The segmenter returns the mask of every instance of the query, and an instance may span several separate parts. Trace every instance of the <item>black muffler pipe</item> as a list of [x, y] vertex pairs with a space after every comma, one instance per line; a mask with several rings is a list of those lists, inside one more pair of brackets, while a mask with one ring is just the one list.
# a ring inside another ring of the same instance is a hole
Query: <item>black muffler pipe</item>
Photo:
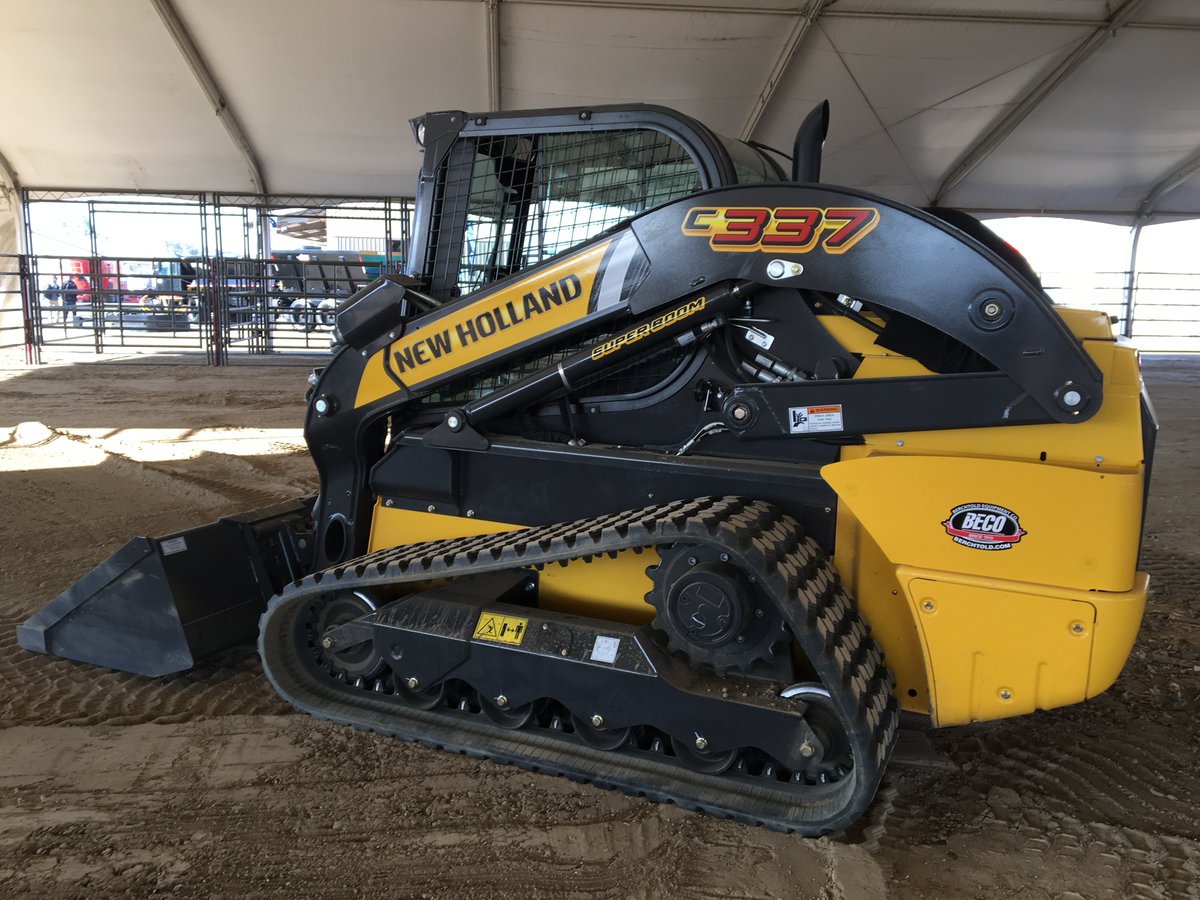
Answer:
[[829, 104], [826, 99], [816, 106], [805, 118], [797, 131], [794, 143], [793, 154], [792, 180], [798, 182], [820, 183], [823, 144], [827, 135], [829, 122]]

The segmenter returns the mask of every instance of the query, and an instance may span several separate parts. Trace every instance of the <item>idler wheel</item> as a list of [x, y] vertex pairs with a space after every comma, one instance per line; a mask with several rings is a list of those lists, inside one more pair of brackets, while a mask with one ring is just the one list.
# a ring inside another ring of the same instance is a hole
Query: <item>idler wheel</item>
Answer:
[[367, 682], [381, 674], [385, 667], [385, 661], [370, 640], [336, 650], [325, 649], [321, 642], [328, 631], [371, 613], [378, 607], [375, 603], [363, 590], [329, 595], [313, 609], [311, 638], [315, 643], [320, 660], [331, 668], [334, 673], [342, 673], [351, 683], [360, 677]]

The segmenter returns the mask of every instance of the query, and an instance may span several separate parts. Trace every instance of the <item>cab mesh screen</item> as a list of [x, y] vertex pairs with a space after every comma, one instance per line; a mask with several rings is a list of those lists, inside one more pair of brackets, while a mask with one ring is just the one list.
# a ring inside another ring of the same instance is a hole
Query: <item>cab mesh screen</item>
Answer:
[[571, 248], [645, 210], [700, 190], [700, 169], [686, 150], [668, 135], [646, 129], [541, 134], [522, 134], [460, 139], [451, 150], [441, 171], [432, 229], [431, 294], [447, 299], [468, 293]]

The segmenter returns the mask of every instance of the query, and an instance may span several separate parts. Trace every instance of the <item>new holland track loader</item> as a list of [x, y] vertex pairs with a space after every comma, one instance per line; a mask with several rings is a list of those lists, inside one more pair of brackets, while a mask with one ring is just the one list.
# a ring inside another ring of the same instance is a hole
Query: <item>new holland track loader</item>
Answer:
[[185, 670], [199, 657], [256, 635], [266, 677], [295, 708], [318, 717], [776, 828], [817, 835], [846, 827], [868, 807], [890, 756], [902, 709], [941, 726], [1012, 716], [1085, 700], [1114, 682], [1135, 640], [1148, 589], [1137, 558], [1156, 425], [1134, 353], [1101, 314], [1054, 307], [1024, 259], [971, 217], [949, 210], [921, 210], [818, 180], [827, 109], [819, 106], [799, 130], [790, 174], [757, 147], [720, 138], [695, 121], [659, 107], [634, 106], [501, 114], [430, 113], [413, 123], [424, 154], [407, 277], [382, 277], [346, 302], [336, 315], [340, 350], [310, 381], [304, 432], [320, 479], [319, 494], [165, 537], [132, 541], [19, 627], [22, 647], [152, 676]]

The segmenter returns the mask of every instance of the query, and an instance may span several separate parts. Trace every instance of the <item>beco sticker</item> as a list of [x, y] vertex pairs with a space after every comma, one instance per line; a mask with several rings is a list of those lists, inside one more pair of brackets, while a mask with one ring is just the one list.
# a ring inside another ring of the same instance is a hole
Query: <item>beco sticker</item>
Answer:
[[1027, 532], [1020, 527], [1017, 514], [1005, 507], [983, 503], [970, 503], [956, 506], [942, 524], [955, 543], [978, 550], [994, 551], [1011, 549]]

